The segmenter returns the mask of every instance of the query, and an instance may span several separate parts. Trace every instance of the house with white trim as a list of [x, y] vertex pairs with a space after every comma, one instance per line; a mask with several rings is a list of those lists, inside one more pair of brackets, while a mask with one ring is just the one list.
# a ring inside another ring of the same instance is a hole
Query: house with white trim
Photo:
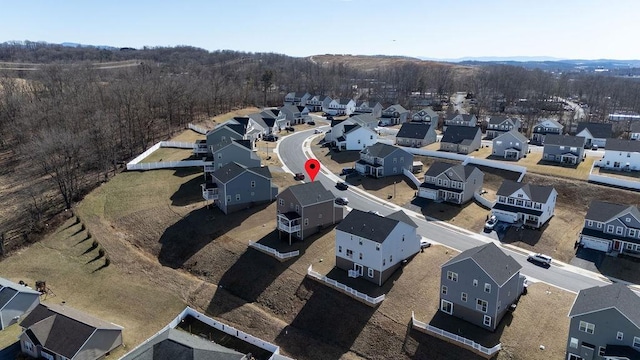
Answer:
[[280, 108], [280, 112], [284, 113], [285, 117], [290, 124], [301, 124], [305, 123], [311, 119], [310, 115], [310, 111], [307, 107], [298, 105], [285, 105]]
[[443, 132], [450, 126], [476, 127], [477, 127], [477, 118], [475, 115], [465, 114], [456, 114], [444, 120]]
[[576, 165], [583, 161], [584, 155], [584, 150], [585, 138], [580, 136], [558, 135], [548, 134], [545, 139], [542, 159], [546, 161], [558, 163], [565, 165]]
[[607, 139], [607, 146], [605, 149], [603, 158], [596, 162], [596, 166], [609, 170], [626, 171], [640, 171], [640, 142], [632, 140], [612, 139]]
[[28, 286], [16, 283], [4, 278], [0, 278], [0, 330], [3, 330], [13, 324], [18, 322], [19, 318], [33, 309], [40, 303], [40, 292], [34, 290]]
[[518, 132], [521, 126], [521, 121], [517, 118], [506, 117], [500, 116], [491, 116], [488, 122], [486, 132], [486, 139], [493, 139], [514, 129]]
[[577, 128], [576, 132], [576, 136], [580, 136], [585, 138], [585, 147], [590, 148], [593, 146], [597, 146], [601, 148], [606, 148], [607, 139], [612, 137], [613, 132], [611, 123], [603, 123], [583, 122], [579, 122]]
[[371, 176], [377, 178], [396, 175], [402, 175], [405, 170], [412, 171], [413, 167], [413, 155], [402, 148], [384, 143], [376, 143], [360, 151], [360, 159], [355, 164], [355, 170], [360, 174], [366, 176]]
[[364, 127], [358, 124], [345, 124], [343, 135], [336, 139], [336, 147], [340, 150], [361, 150], [378, 142], [378, 134], [374, 131], [366, 127]]
[[380, 102], [375, 101], [371, 101], [365, 100], [363, 101], [357, 101], [353, 114], [359, 115], [360, 114], [370, 114], [376, 118], [380, 118], [383, 108]]
[[562, 135], [563, 133], [564, 126], [557, 121], [553, 119], [548, 118], [546, 119], [542, 119], [534, 126], [530, 143], [537, 145], [543, 145], [545, 140], [546, 135], [553, 134], [558, 135]]
[[329, 103], [327, 107], [323, 108], [323, 111], [328, 114], [334, 116], [349, 116], [354, 112], [356, 103], [353, 99], [347, 98], [340, 98], [338, 99], [332, 99]]
[[379, 124], [382, 126], [388, 126], [400, 124], [405, 123], [408, 119], [409, 115], [409, 111], [400, 105], [396, 104], [390, 106], [383, 110], [379, 119]]
[[284, 105], [303, 106], [307, 105], [306, 104], [308, 99], [311, 98], [311, 94], [307, 92], [291, 92], [287, 94], [286, 93], [284, 100]]
[[434, 129], [437, 128], [439, 120], [439, 116], [437, 112], [433, 111], [432, 107], [426, 107], [416, 112], [411, 115], [410, 120], [412, 122], [432, 124], [434, 127]]
[[436, 142], [437, 138], [437, 134], [435, 130], [435, 122], [430, 123], [406, 122], [401, 127], [396, 135], [396, 144], [401, 146], [412, 147], [422, 147]]
[[552, 186], [536, 185], [525, 183], [516, 182], [511, 180], [504, 180], [496, 194], [497, 200], [490, 212], [500, 221], [512, 224], [518, 224], [534, 228], [540, 228], [553, 216], [557, 199], [557, 192]]
[[462, 204], [470, 201], [473, 197], [474, 193], [479, 191], [483, 185], [484, 173], [474, 166], [470, 165], [453, 164], [439, 161], [435, 161], [426, 172], [424, 177], [424, 181], [420, 186], [418, 192], [418, 197], [424, 198], [437, 201], [444, 201], [456, 204]]
[[636, 205], [626, 205], [607, 202], [596, 200], [592, 200], [586, 215], [584, 225], [579, 238], [580, 244], [585, 247], [612, 254], [624, 254], [636, 257], [640, 257], [640, 211]]
[[445, 131], [440, 141], [440, 150], [443, 151], [454, 152], [462, 154], [469, 154], [477, 150], [482, 146], [481, 131], [480, 127], [473, 127], [454, 125], [449, 125]]
[[323, 95], [313, 95], [306, 101], [306, 105], [312, 113], [313, 112], [318, 112], [323, 111], [323, 109], [328, 107], [332, 100], [331, 97]]
[[507, 160], [518, 160], [526, 156], [529, 151], [528, 146], [528, 139], [522, 134], [515, 129], [512, 129], [493, 138], [492, 155], [497, 157], [501, 157]]

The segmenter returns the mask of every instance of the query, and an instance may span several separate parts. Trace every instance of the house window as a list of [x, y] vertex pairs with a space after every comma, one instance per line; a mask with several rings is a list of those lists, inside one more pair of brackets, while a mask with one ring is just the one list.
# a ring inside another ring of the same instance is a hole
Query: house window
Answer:
[[298, 214], [300, 212], [299, 205], [295, 205], [295, 210]]
[[479, 280], [475, 279], [473, 281], [473, 286], [476, 287], [478, 286], [478, 281]]
[[323, 215], [322, 213], [319, 213], [318, 216], [319, 219], [322, 219]]
[[640, 350], [640, 337], [634, 337], [633, 344], [632, 346], [636, 349]]
[[352, 258], [353, 256], [353, 251], [349, 249], [347, 249], [346, 252], [347, 257]]
[[529, 208], [533, 207], [532, 206], [532, 202], [530, 201], [526, 201], [525, 206]]
[[389, 260], [391, 264], [393, 260], [392, 259], [392, 255], [390, 255]]
[[308, 218], [305, 218], [304, 221], [304, 226], [306, 226], [310, 223], [309, 222]]
[[394, 164], [397, 163], [397, 157], [396, 159], [394, 156], [393, 161]]
[[280, 198], [278, 201], [278, 202], [280, 206], [284, 206], [285, 202], [284, 199]]
[[487, 311], [488, 306], [488, 302], [484, 300], [480, 299], [477, 299], [476, 308], [476, 310], [486, 313]]
[[625, 221], [628, 223], [631, 222], [631, 218], [627, 217], [626, 219], [625, 217]]
[[338, 252], [341, 253], [342, 251], [342, 246], [338, 246]]
[[602, 223], [597, 223], [597, 227], [598, 229], [602, 228]]
[[240, 194], [236, 194], [235, 198], [237, 200], [235, 201], [240, 201], [241, 198]]
[[368, 276], [371, 278], [375, 277], [374, 276], [374, 270], [371, 268], [369, 268], [368, 271]]
[[483, 324], [486, 326], [490, 327], [492, 322], [492, 318], [490, 316], [486, 315], [484, 315], [483, 320]]
[[515, 201], [513, 198], [508, 198], [507, 201], [507, 203], [513, 205]]
[[441, 306], [440, 310], [450, 315], [452, 314], [453, 310], [453, 303], [449, 301], [443, 299], [442, 301], [441, 299]]
[[448, 290], [447, 286], [443, 285], [441, 291], [443, 295], [446, 295], [448, 291]]
[[623, 227], [619, 226], [617, 227], [616, 228], [616, 234], [621, 235], [623, 234]]
[[612, 225], [607, 225], [607, 232], [612, 233], [614, 230], [614, 226]]
[[593, 227], [593, 221], [591, 220], [587, 220], [587, 226], [591, 227], [592, 225]]
[[517, 200], [516, 203], [517, 206], [522, 207], [524, 202], [523, 200]]
[[33, 346], [33, 345], [30, 341], [26, 341], [25, 340], [24, 345], [25, 350], [32, 352], [34, 351]]
[[383, 264], [381, 265], [385, 266], [386, 264], [386, 258], [383, 258]]
[[361, 237], [359, 240], [359, 245], [363, 245], [363, 241]]
[[634, 229], [629, 229], [629, 237], [635, 237], [636, 235], [636, 230]]
[[229, 195], [227, 195], [227, 202], [231, 202], [231, 196]]
[[534, 208], [539, 210], [540, 209], [542, 208], [542, 204], [538, 203], [535, 203], [534, 206]]
[[624, 340], [623, 339], [623, 332], [618, 331], [617, 334], [616, 339], [620, 341]]
[[381, 244], [376, 244], [376, 250], [379, 251], [381, 246], [379, 245]]
[[363, 254], [361, 251], [359, 254], [359, 260], [362, 260], [363, 258]]
[[361, 144], [361, 140], [359, 138], [357, 142], [359, 144]]
[[461, 294], [461, 301], [466, 302], [467, 302], [467, 293], [463, 292]]
[[447, 271], [447, 279], [451, 281], [456, 282], [458, 281], [458, 274], [454, 272], [450, 271]]
[[606, 349], [606, 347], [600, 346], [599, 349], [598, 353], [600, 357], [601, 356], [604, 356]]
[[595, 325], [584, 321], [580, 321], [579, 326], [579, 331], [586, 332], [584, 333], [592, 334], [594, 333]]
[[485, 283], [484, 287], [484, 291], [488, 293], [492, 292], [491, 291], [491, 284], [487, 283]]
[[222, 153], [218, 153], [218, 158], [221, 159], [222, 157]]
[[251, 188], [255, 188], [256, 184], [255, 185], [255, 181], [251, 181]]
[[373, 140], [373, 135], [370, 135], [370, 140]]
[[571, 337], [569, 346], [572, 348], [573, 348], [577, 349], [579, 344], [579, 340], [576, 338]]

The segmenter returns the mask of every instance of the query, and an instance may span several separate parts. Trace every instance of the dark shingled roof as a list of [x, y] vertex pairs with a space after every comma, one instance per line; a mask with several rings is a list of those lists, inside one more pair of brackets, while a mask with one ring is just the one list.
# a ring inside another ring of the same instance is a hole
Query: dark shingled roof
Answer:
[[545, 136], [544, 145], [553, 145], [573, 147], [584, 147], [585, 142], [585, 138], [580, 136], [575, 136], [554, 134], [550, 134]]
[[634, 325], [640, 329], [640, 297], [626, 286], [620, 283], [614, 283], [605, 286], [588, 288], [580, 291], [577, 296], [569, 314], [569, 317], [577, 316], [602, 310], [614, 308], [629, 319]]
[[580, 133], [582, 130], [587, 129], [591, 135], [595, 138], [610, 138], [612, 135], [612, 124], [585, 122], [579, 122], [577, 127], [576, 134]]
[[342, 105], [346, 105], [353, 100], [349, 98], [342, 98], [340, 99], [339, 99], [338, 103]]
[[384, 158], [394, 152], [394, 151], [399, 149], [402, 150], [401, 148], [391, 145], [383, 143], [376, 143], [362, 150], [361, 149], [361, 153], [367, 153], [371, 156], [375, 157]]
[[502, 134], [501, 134], [494, 139], [494, 141], [503, 139], [509, 136], [512, 136], [524, 144], [528, 143], [528, 139], [521, 133], [516, 129], [515, 128], [511, 130]]
[[610, 150], [628, 152], [640, 152], [640, 141], [634, 140], [629, 140], [615, 139], [611, 138], [606, 140], [606, 150]]
[[[340, 230], [353, 235], [371, 240], [378, 243], [383, 243], [399, 222], [404, 222], [404, 220], [399, 220], [388, 217], [383, 217], [376, 214], [353, 209], [336, 228], [336, 230]], [[393, 217], [401, 218], [401, 214], [398, 214]], [[415, 223], [411, 222], [409, 225], [415, 226]]]
[[327, 189], [318, 181], [311, 182], [305, 183], [289, 186], [287, 190], [291, 192], [296, 199], [297, 199], [301, 206], [306, 206], [312, 204], [329, 201], [334, 201], [335, 197], [332, 192]]
[[0, 291], [0, 309], [1, 309], [19, 292], [15, 289], [7, 287], [3, 287]]
[[403, 222], [413, 227], [417, 228], [417, 224], [412, 220], [410, 218], [404, 211], [400, 210], [397, 211], [385, 217], [402, 222]]
[[396, 136], [398, 138], [424, 139], [428, 132], [431, 127], [429, 125], [418, 123], [404, 123], [401, 127]]
[[510, 180], [504, 180], [497, 192], [496, 195], [501, 196], [509, 196], [518, 190], [522, 188], [524, 192], [531, 200], [536, 202], [545, 203], [548, 199], [554, 189], [552, 186], [534, 185], [526, 183], [521, 183]]
[[511, 122], [515, 124], [516, 120], [509, 117], [499, 116], [491, 116], [489, 122], [488, 121], [489, 124], [498, 125], [509, 119], [511, 120]]
[[271, 175], [268, 167], [258, 167], [248, 168], [242, 165], [235, 162], [232, 162], [216, 170], [211, 175], [223, 183], [226, 183], [230, 181], [240, 175], [246, 171], [249, 171], [262, 176], [270, 179]]
[[469, 249], [461, 253], [457, 256], [451, 259], [441, 266], [444, 267], [467, 259], [471, 259], [489, 276], [499, 285], [501, 286], [523, 267], [510, 256], [506, 254], [501, 250], [492, 242]]
[[605, 222], [612, 218], [616, 217], [623, 212], [629, 210], [633, 214], [640, 220], [640, 212], [636, 206], [630, 205], [624, 205], [613, 203], [596, 200], [592, 200], [589, 206], [589, 208], [585, 216], [585, 219], [590, 220], [601, 222]]
[[425, 174], [425, 176], [437, 176], [449, 170], [453, 171], [455, 173], [456, 177], [465, 180], [471, 175], [476, 168], [475, 166], [469, 165], [453, 164], [439, 161], [435, 161], [429, 168]]
[[635, 120], [637, 121], [632, 121], [630, 125], [630, 132], [633, 133], [640, 133], [640, 121], [639, 121]]
[[479, 132], [481, 132], [480, 128], [476, 127], [460, 126], [448, 126], [443, 135], [441, 142], [458, 144], [465, 140], [470, 140], [474, 139]]

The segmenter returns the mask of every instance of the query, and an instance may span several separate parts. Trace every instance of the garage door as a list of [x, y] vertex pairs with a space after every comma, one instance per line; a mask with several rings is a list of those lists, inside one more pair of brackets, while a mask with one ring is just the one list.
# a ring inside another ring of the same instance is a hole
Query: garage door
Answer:
[[585, 248], [588, 248], [605, 252], [608, 252], [610, 249], [610, 241], [603, 240], [586, 237], [582, 237], [581, 242]]
[[418, 196], [424, 198], [434, 200], [437, 198], [437, 190], [421, 188], [420, 187]]

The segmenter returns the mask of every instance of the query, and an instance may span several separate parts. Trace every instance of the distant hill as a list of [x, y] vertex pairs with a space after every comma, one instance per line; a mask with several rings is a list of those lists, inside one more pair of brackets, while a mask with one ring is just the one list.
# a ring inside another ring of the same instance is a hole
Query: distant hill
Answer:
[[445, 62], [452, 62], [456, 63], [469, 62], [532, 62], [555, 61], [560, 61], [565, 59], [543, 56], [525, 56], [503, 57], [492, 57], [489, 56], [485, 57], [468, 57], [453, 59], [443, 59], [423, 57], [419, 57], [420, 59], [425, 60]]
[[118, 50], [119, 48], [111, 46], [103, 45], [88, 45], [70, 42], [64, 42], [59, 45], [66, 47], [76, 47], [74, 48], [81, 47], [89, 47], [101, 49], [106, 50]]

